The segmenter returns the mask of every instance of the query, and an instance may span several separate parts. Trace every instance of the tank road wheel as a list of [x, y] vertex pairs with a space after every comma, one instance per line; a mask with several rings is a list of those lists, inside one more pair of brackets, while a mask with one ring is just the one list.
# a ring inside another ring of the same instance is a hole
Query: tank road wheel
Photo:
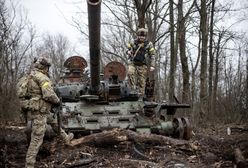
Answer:
[[175, 138], [183, 139], [184, 135], [184, 126], [182, 121], [181, 118], [174, 118], [173, 121], [173, 125], [174, 129], [173, 136]]
[[184, 117], [182, 118], [181, 119], [183, 123], [184, 129], [184, 133], [183, 137], [185, 140], [189, 140], [192, 136], [192, 127], [188, 118]]

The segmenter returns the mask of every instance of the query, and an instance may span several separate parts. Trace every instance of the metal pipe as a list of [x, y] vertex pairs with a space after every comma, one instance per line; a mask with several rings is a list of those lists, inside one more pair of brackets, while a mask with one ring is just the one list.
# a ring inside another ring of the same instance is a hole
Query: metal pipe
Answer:
[[90, 58], [90, 62], [91, 82], [91, 94], [95, 94], [96, 96], [99, 92], [100, 88], [100, 35], [101, 15], [101, 0], [87, 0], [88, 6], [88, 20], [89, 38], [89, 42]]

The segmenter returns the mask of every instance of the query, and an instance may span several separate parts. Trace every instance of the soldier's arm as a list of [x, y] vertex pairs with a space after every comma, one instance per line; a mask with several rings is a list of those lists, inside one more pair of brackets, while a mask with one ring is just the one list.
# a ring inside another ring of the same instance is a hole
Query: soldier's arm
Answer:
[[152, 42], [149, 42], [148, 47], [148, 53], [150, 61], [150, 66], [155, 67], [155, 52], [156, 52]]
[[58, 104], [60, 101], [58, 97], [54, 91], [53, 86], [52, 88], [52, 83], [48, 77], [40, 75], [39, 77], [38, 75], [38, 82], [41, 89], [42, 95], [43, 100], [44, 100], [52, 104]]
[[58, 104], [60, 101], [58, 97], [54, 91], [53, 87], [51, 85], [51, 81], [47, 81], [43, 83], [41, 87], [42, 91], [42, 95], [44, 100], [49, 102], [53, 104]]

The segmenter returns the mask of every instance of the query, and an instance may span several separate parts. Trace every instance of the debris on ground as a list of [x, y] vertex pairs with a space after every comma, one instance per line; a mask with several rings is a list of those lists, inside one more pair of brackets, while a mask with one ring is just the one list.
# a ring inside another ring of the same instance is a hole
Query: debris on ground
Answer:
[[[167, 168], [207, 168], [211, 167], [218, 168], [231, 168], [235, 166], [238, 168], [248, 167], [248, 134], [247, 127], [234, 125], [235, 126], [220, 126], [218, 127], [194, 130], [194, 136], [188, 141], [175, 139], [159, 135], [153, 135], [141, 134], [128, 130], [115, 129], [78, 138], [72, 141], [70, 145], [65, 145], [58, 137], [51, 140], [45, 140], [39, 152], [37, 159], [37, 168], [51, 167], [62, 168], [87, 167], [107, 167], [111, 168], [122, 167], [129, 168], [133, 167], [144, 168], [158, 168], [162, 167]], [[1, 126], [0, 131], [0, 167], [23, 168], [25, 163], [25, 157], [28, 145], [26, 140], [25, 127], [21, 126], [12, 126]], [[230, 133], [227, 133], [227, 128], [230, 128]]]

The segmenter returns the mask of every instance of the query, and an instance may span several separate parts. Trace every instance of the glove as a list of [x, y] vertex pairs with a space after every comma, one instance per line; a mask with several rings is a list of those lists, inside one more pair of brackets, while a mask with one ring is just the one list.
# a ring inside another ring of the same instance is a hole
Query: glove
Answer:
[[60, 106], [60, 102], [56, 103], [51, 106], [54, 108], [56, 108]]
[[127, 54], [130, 56], [132, 56], [132, 51], [130, 50], [126, 52], [128, 53]]

